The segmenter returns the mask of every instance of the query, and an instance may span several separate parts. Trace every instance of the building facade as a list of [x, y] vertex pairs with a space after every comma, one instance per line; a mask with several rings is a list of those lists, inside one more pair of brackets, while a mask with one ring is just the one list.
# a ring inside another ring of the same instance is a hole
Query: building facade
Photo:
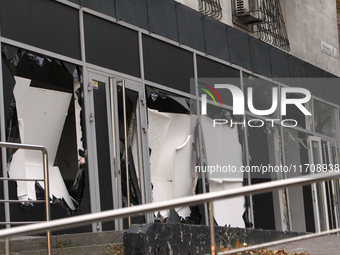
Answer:
[[[0, 0], [0, 36], [2, 52], [0, 88], [1, 141], [44, 145], [48, 149], [52, 219], [62, 218], [158, 201], [316, 173], [322, 171], [339, 171], [339, 116], [340, 99], [337, 18], [336, 1], [306, 0], [301, 1], [273, 0], [244, 1], [194, 0], [71, 0]], [[214, 202], [214, 215], [217, 225], [314, 232], [340, 227], [339, 180], [222, 201]], [[25, 179], [42, 179], [42, 161], [40, 153], [10, 149], [1, 151], [2, 177]], [[157, 212], [132, 218], [132, 223], [142, 223], [155, 221], [206, 224], [209, 211], [205, 205]], [[45, 220], [43, 205], [38, 203], [19, 202], [0, 204], [2, 227], [10, 222]], [[235, 114], [233, 94], [219, 91], [223, 99], [218, 107], [213, 97], [206, 99], [206, 111], [204, 115], [202, 93], [218, 83], [231, 83], [249, 99], [248, 88], [253, 88], [252, 108], [248, 104], [243, 114]], [[1, 196], [5, 199], [33, 200], [43, 198], [44, 186], [42, 182], [2, 181], [0, 189]], [[128, 220], [91, 224], [93, 225], [66, 231], [71, 232], [101, 231], [128, 228]], [[311, 93], [311, 98], [300, 105], [312, 115], [305, 114], [295, 104], [289, 104], [283, 114], [282, 95], [299, 101], [307, 96], [289, 89], [299, 87]], [[198, 171], [198, 167], [229, 166], [238, 169], [261, 169], [261, 171], [226, 171], [220, 176]], [[212, 126], [216, 119], [240, 124]], [[275, 97], [277, 104], [269, 114], [261, 115], [253, 111], [272, 109]], [[271, 167], [280, 170], [270, 172]]]

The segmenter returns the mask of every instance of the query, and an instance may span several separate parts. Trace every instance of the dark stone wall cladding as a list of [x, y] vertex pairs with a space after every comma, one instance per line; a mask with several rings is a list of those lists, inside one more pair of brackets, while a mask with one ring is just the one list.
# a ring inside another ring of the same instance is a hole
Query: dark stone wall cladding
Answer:
[[[174, 223], [148, 223], [150, 224], [134, 225], [125, 231], [123, 240], [124, 246], [124, 253], [134, 255], [151, 254], [149, 255], [164, 254], [210, 254], [210, 228], [206, 226], [190, 225]], [[247, 229], [220, 227], [215, 227], [215, 236], [216, 244], [222, 246], [227, 247], [229, 244], [231, 247], [235, 246], [236, 242], [246, 243], [249, 245], [256, 244], [298, 236], [307, 233], [287, 232], [270, 230], [252, 229]]]
[[54, 52], [77, 59], [81, 59], [80, 42], [79, 19], [79, 12], [76, 8], [71, 8], [55, 1], [47, 0], [0, 0], [0, 14], [1, 36], [34, 46], [40, 48]]
[[[225, 24], [205, 16], [183, 5], [172, 0], [70, 0], [70, 1], [127, 22], [203, 52], [247, 69], [264, 76], [272, 78], [294, 87], [304, 87], [310, 90], [312, 94], [331, 102], [336, 103], [340, 102], [340, 87], [337, 80], [326, 82], [321, 82], [314, 78], [335, 78], [334, 76], [324, 70], [303, 61], [291, 55]], [[23, 0], [0, 0], [1, 24], [2, 36], [21, 42], [74, 58], [80, 59], [80, 48], [79, 17], [77, 9], [62, 4], [51, 0]], [[107, 25], [108, 30], [106, 34], [93, 33], [95, 25], [85, 26], [86, 49], [87, 60], [92, 63], [135, 76], [140, 77], [138, 59], [137, 34], [133, 32], [123, 33], [124, 39], [113, 35], [118, 31], [122, 34], [123, 29], [113, 25]], [[117, 46], [118, 39], [118, 46], [123, 47], [124, 41], [128, 45], [129, 51], [113, 51]], [[149, 80], [157, 82], [160, 78], [148, 76]], [[126, 59], [130, 61], [121, 61], [125, 56], [119, 52], [127, 53]], [[182, 91], [189, 90], [180, 86]], [[60, 13], [63, 13], [63, 19], [60, 19]], [[307, 82], [304, 78], [313, 78]], [[302, 78], [296, 82], [295, 78]], [[170, 76], [162, 79], [171, 79]], [[127, 33], [129, 38], [124, 38]], [[104, 55], [109, 52], [110, 56]], [[105, 24], [109, 21], [99, 23]], [[85, 17], [89, 17], [88, 13]]]
[[[198, 50], [207, 54], [240, 66], [256, 73], [276, 80], [293, 87], [301, 87], [309, 89], [312, 94], [333, 103], [338, 103], [340, 100], [340, 90], [339, 81], [335, 79], [320, 80], [314, 78], [336, 78], [335, 76], [315, 66], [314, 66], [264, 42], [254, 38], [238, 30], [195, 11], [183, 5], [172, 0], [145, 0], [141, 1], [131, 0], [94, 1], [82, 0], [78, 0], [81, 4], [140, 27], [148, 30], [152, 33], [158, 34], [170, 39]], [[161, 82], [157, 71], [151, 76], [149, 70], [147, 79], [156, 82]], [[167, 81], [161, 84], [169, 86], [168, 83], [174, 84], [172, 75], [162, 76], [162, 80]], [[184, 91], [188, 92], [187, 83], [182, 81], [177, 85], [171, 85], [170, 87], [177, 87]], [[166, 55], [166, 47], [162, 47], [164, 48], [158, 50]], [[148, 58], [146, 65], [150, 64], [150, 56], [143, 56]], [[153, 54], [153, 58], [159, 58], [158, 54]]]

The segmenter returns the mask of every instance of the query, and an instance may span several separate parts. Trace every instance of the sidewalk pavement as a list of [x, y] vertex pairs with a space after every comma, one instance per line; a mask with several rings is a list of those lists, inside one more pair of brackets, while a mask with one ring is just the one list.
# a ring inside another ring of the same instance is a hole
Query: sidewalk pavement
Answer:
[[340, 253], [340, 235], [328, 235], [330, 236], [325, 236], [308, 239], [281, 245], [282, 246], [278, 246], [267, 248], [271, 250], [279, 249], [283, 249], [287, 251], [288, 252], [306, 252], [310, 254], [311, 255], [339, 255]]

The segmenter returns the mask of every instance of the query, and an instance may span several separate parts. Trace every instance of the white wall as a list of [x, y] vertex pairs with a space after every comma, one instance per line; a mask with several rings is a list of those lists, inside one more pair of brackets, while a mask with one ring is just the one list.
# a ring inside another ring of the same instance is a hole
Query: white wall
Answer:
[[291, 54], [336, 75], [340, 75], [339, 60], [326, 54], [321, 51], [321, 40], [331, 45], [339, 50], [336, 5], [336, 0], [287, 0], [283, 0], [282, 5], [285, 9], [285, 18], [288, 35], [291, 45]]
[[197, 11], [198, 11], [198, 0], [175, 0], [175, 1], [183, 4]]
[[[327, 71], [336, 75], [340, 76], [340, 64], [339, 59], [329, 56], [321, 51], [321, 41], [323, 41], [339, 50], [338, 32], [337, 25], [336, 0], [280, 0], [289, 40], [290, 40], [291, 51], [288, 53]], [[221, 22], [239, 29], [239, 26], [235, 26], [232, 22], [232, 15], [231, 0], [220, 0], [222, 8], [223, 16]], [[198, 10], [198, 0], [175, 0], [196, 10]]]

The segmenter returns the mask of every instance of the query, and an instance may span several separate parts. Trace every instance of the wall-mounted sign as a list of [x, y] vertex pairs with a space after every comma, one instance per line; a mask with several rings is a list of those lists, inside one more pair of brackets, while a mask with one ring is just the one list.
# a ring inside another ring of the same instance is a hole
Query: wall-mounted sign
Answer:
[[92, 83], [93, 90], [94, 89], [98, 90], [98, 82], [93, 80]]
[[334, 47], [334, 57], [337, 58], [338, 58], [338, 52], [337, 48]]
[[322, 41], [321, 42], [321, 51], [333, 57], [334, 56], [333, 51], [333, 46], [330, 45]]

